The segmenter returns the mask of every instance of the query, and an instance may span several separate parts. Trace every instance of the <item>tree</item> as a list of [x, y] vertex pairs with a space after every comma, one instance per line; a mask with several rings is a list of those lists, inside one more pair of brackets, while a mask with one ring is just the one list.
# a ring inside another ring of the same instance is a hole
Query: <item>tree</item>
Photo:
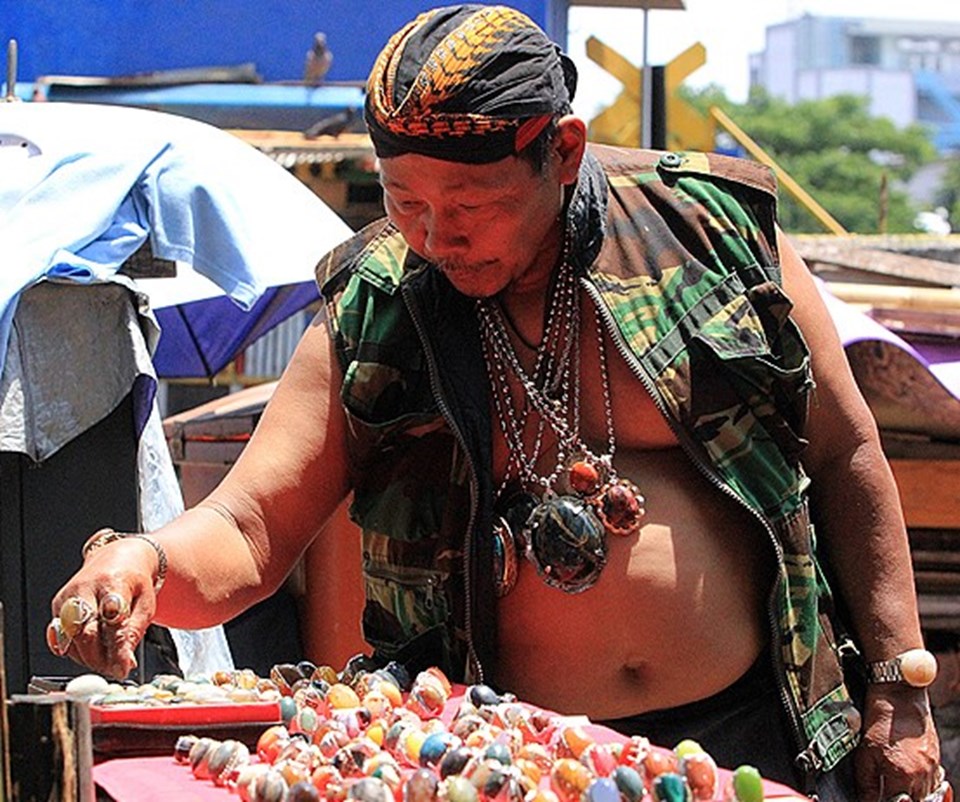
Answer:
[[[901, 185], [921, 166], [934, 158], [936, 151], [925, 130], [916, 124], [899, 130], [889, 119], [869, 116], [867, 98], [844, 95], [821, 100], [803, 101], [793, 105], [772, 97], [762, 90], [754, 90], [746, 104], [736, 104], [728, 100], [716, 86], [685, 93], [687, 100], [706, 113], [712, 104], [720, 107], [848, 231], [859, 233], [877, 233], [883, 224], [888, 232], [912, 232], [916, 210]], [[781, 223], [786, 230], [794, 232], [822, 232], [824, 227], [810, 214], [781, 189]], [[886, 194], [885, 214], [881, 197]]]
[[954, 231], [960, 230], [960, 158], [954, 157], [947, 164], [940, 191], [937, 195], [937, 204], [947, 209], [949, 221]]

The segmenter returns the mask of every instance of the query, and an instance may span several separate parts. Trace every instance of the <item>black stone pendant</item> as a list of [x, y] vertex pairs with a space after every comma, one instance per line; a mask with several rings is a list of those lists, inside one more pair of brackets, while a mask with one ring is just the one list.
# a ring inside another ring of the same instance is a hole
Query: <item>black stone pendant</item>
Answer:
[[496, 518], [493, 530], [494, 544], [494, 583], [497, 596], [501, 598], [512, 590], [516, 582], [519, 569], [518, 552], [524, 549], [523, 532], [531, 513], [539, 503], [539, 499], [532, 494], [519, 490], [497, 502], [495, 512]]
[[579, 593], [595, 585], [607, 560], [607, 545], [604, 527], [591, 508], [583, 499], [569, 495], [557, 496], [548, 494], [532, 511], [524, 529], [528, 557], [546, 583], [567, 593]]

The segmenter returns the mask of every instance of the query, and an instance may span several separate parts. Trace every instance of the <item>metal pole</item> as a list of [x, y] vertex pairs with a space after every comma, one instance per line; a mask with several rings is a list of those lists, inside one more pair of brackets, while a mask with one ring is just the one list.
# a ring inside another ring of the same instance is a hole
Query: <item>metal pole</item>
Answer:
[[17, 41], [14, 39], [9, 39], [7, 49], [6, 91], [4, 102], [11, 102], [17, 100], [15, 89], [17, 72]]
[[646, 0], [643, 4], [642, 70], [641, 124], [641, 147], [648, 148], [652, 146], [652, 71], [648, 62], [648, 54], [649, 8]]

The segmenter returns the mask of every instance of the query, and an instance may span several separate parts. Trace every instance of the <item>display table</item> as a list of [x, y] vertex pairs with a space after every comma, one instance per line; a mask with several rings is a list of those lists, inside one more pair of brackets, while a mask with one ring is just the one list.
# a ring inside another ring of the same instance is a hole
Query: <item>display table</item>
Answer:
[[[182, 802], [227, 802], [240, 798], [228, 789], [214, 785], [210, 780], [196, 780], [188, 765], [175, 762], [172, 752], [168, 756], [126, 757], [107, 760], [93, 767], [93, 777], [97, 787], [116, 802], [167, 802], [172, 799]], [[593, 724], [583, 717], [566, 717], [561, 721], [580, 727], [598, 743], [625, 743], [628, 738], [608, 728]], [[789, 787], [765, 780], [764, 785], [765, 799], [786, 802], [807, 802], [807, 798]], [[453, 695], [446, 704], [441, 719], [449, 723], [463, 699], [464, 686], [455, 686]], [[728, 769], [720, 768], [720, 789], [725, 787], [731, 773]], [[183, 735], [191, 731], [186, 725]]]
[[[99, 789], [106, 793], [116, 802], [168, 802], [173, 799], [179, 802], [235, 802], [240, 798], [225, 788], [216, 786], [209, 781], [196, 779], [187, 766], [178, 764], [170, 757], [160, 757], [115, 759], [98, 765], [94, 769], [94, 779]], [[807, 798], [785, 786], [765, 781], [765, 799], [783, 802], [807, 802]], [[721, 769], [721, 773], [725, 778], [730, 773]]]

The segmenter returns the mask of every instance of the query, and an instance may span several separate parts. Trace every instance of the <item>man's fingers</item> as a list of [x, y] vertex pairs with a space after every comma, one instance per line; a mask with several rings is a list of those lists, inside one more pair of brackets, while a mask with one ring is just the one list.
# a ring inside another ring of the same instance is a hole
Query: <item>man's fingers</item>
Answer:
[[110, 591], [101, 596], [99, 602], [99, 639], [114, 676], [125, 677], [137, 666], [136, 649], [145, 632], [153, 613], [153, 600], [141, 596], [130, 602], [121, 591]]
[[55, 614], [48, 625], [46, 635], [47, 644], [51, 652], [59, 656], [67, 656], [97, 672], [116, 679], [123, 679], [137, 666], [136, 649], [152, 617], [155, 602], [150, 592], [134, 597], [130, 589], [105, 586], [97, 589], [96, 598], [92, 600], [76, 595], [68, 597], [60, 604], [54, 603]]

